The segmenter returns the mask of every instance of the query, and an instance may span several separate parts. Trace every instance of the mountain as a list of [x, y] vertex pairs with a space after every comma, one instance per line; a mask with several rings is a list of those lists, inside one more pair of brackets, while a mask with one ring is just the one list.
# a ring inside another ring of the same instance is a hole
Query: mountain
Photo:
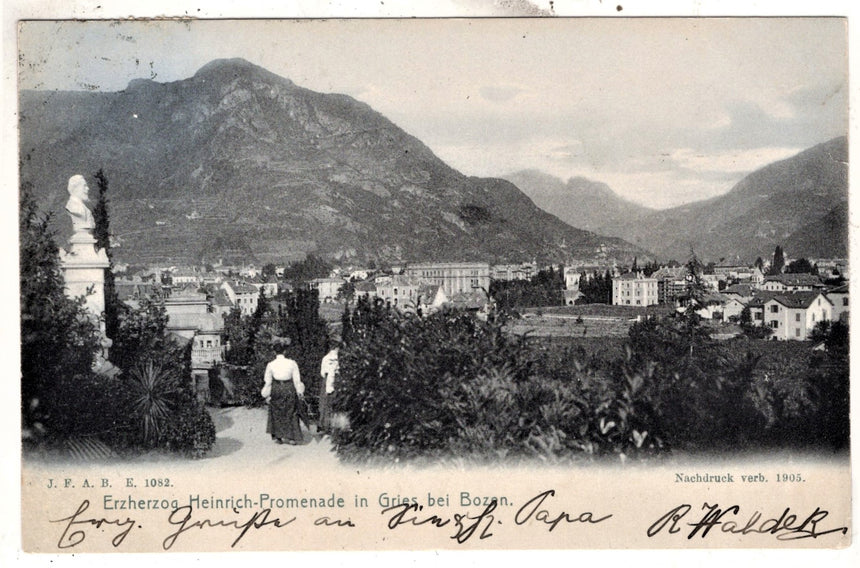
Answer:
[[793, 258], [848, 258], [849, 227], [848, 222], [848, 203], [846, 201], [841, 203], [822, 218], [805, 225], [785, 239], [784, 250], [788, 251]]
[[591, 231], [596, 231], [604, 226], [622, 223], [643, 217], [655, 211], [628, 201], [616, 195], [608, 185], [581, 177], [569, 178], [567, 182], [537, 170], [522, 170], [503, 177], [513, 183], [535, 202], [538, 207], [551, 212], [572, 226]]
[[[628, 243], [571, 227], [540, 209], [512, 183], [499, 179], [468, 177], [446, 165], [424, 145], [365, 104], [345, 95], [314, 93], [245, 60], [213, 60], [192, 77], [167, 84], [134, 79], [123, 92], [103, 93], [23, 91], [20, 96], [21, 182], [31, 183], [45, 207], [62, 213], [68, 177], [82, 172], [94, 187], [92, 175], [102, 167], [110, 183], [111, 229], [119, 246], [114, 252], [123, 261], [142, 262], [253, 261], [276, 262], [300, 257], [310, 252], [335, 260], [380, 261], [459, 260], [513, 261], [604, 255], [621, 258], [643, 253]], [[71, 232], [64, 214], [56, 216], [62, 239]]]
[[846, 137], [839, 137], [806, 150], [790, 158], [773, 163], [749, 174], [724, 195], [707, 200], [656, 212], [646, 216], [597, 228], [600, 233], [619, 237], [650, 250], [662, 258], [686, 259], [692, 249], [702, 258], [717, 261], [721, 258], [738, 258], [750, 262], [758, 256], [769, 258], [778, 244], [783, 246], [788, 256], [844, 257], [848, 241], [847, 218], [848, 184], [848, 146]]

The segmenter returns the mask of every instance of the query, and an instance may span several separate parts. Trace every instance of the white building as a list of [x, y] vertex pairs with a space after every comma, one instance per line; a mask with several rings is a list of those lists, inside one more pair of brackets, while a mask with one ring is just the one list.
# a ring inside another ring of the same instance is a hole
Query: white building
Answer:
[[257, 307], [259, 300], [259, 291], [253, 286], [241, 281], [231, 280], [226, 280], [221, 285], [221, 289], [223, 289], [234, 306], [238, 307], [243, 315], [249, 315], [253, 314]]
[[646, 306], [658, 304], [658, 281], [654, 278], [644, 277], [641, 272], [633, 273], [631, 272], [612, 279], [612, 305]]
[[842, 285], [826, 292], [826, 296], [830, 300], [833, 307], [832, 310], [832, 319], [835, 321], [843, 320], [847, 321], [849, 310], [849, 288], [847, 284]]
[[763, 302], [763, 314], [764, 324], [770, 327], [773, 331], [771, 338], [782, 340], [806, 340], [817, 323], [832, 320], [832, 304], [822, 292], [800, 292], [788, 294], [778, 294]]
[[376, 296], [394, 306], [402, 308], [411, 307], [416, 307], [418, 300], [419, 290], [422, 285], [422, 281], [411, 276], [398, 274], [390, 277], [377, 279], [376, 284]]
[[451, 298], [457, 294], [476, 291], [489, 290], [491, 269], [489, 263], [424, 263], [409, 265], [405, 270], [406, 275], [419, 279], [427, 283], [433, 283], [441, 285], [447, 297]]
[[320, 278], [312, 280], [309, 283], [310, 288], [319, 291], [319, 298], [320, 302], [332, 302], [337, 298], [338, 294], [345, 283], [344, 279], [338, 277], [336, 278]]

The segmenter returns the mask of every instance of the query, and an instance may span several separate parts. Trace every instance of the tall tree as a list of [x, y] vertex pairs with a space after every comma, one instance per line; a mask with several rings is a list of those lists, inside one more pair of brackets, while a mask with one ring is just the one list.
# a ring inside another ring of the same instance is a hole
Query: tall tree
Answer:
[[781, 274], [785, 265], [784, 253], [782, 247], [779, 245], [777, 245], [774, 252], [773, 259], [770, 269], [768, 272], [769, 275], [776, 275]]
[[104, 277], [105, 321], [106, 334], [109, 338], [116, 339], [119, 325], [119, 301], [115, 285], [113, 256], [110, 243], [109, 204], [108, 194], [109, 184], [103, 170], [99, 169], [95, 176], [97, 187], [97, 200], [93, 209], [93, 216], [95, 224], [93, 234], [96, 239], [96, 246], [105, 250], [110, 263]]

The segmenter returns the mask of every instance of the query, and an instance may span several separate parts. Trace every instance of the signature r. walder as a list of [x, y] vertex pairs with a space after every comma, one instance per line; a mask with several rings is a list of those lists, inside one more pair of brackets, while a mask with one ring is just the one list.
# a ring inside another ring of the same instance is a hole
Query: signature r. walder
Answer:
[[811, 538], [815, 538], [834, 533], [846, 534], [849, 527], [823, 528], [824, 522], [829, 515], [829, 511], [816, 507], [812, 513], [805, 516], [792, 513], [790, 507], [786, 507], [780, 516], [763, 519], [762, 513], [756, 510], [743, 522], [741, 515], [741, 506], [735, 505], [722, 509], [719, 504], [709, 504], [705, 502], [702, 506], [705, 515], [693, 522], [680, 522], [693, 510], [690, 504], [682, 504], [670, 510], [654, 522], [647, 531], [647, 537], [653, 538], [665, 529], [668, 534], [686, 533], [678, 524], [691, 527], [686, 536], [688, 540], [698, 536], [705, 538], [711, 530], [718, 526], [721, 532], [737, 535], [760, 534], [774, 535], [779, 541], [790, 541]]

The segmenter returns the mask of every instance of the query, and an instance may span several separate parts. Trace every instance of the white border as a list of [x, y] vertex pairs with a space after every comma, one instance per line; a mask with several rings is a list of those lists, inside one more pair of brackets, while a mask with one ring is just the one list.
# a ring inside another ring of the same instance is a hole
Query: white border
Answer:
[[[0, 379], [0, 445], [4, 457], [0, 475], [0, 494], [6, 506], [0, 518], [0, 565], [66, 565], [78, 560], [89, 566], [115, 566], [120, 562], [140, 567], [153, 561], [173, 563], [201, 561], [226, 565], [249, 560], [256, 563], [283, 562], [318, 565], [424, 565], [438, 561], [459, 566], [475, 566], [496, 563], [539, 564], [572, 563], [600, 566], [618, 563], [670, 566], [694, 565], [711, 566], [742, 564], [797, 566], [815, 563], [837, 566], [860, 565], [860, 545], [856, 529], [860, 502], [855, 496], [853, 504], [853, 546], [843, 550], [775, 550], [593, 551], [494, 552], [302, 553], [266, 553], [247, 558], [245, 554], [141, 555], [31, 555], [20, 552], [20, 424], [18, 408], [19, 357], [17, 279], [9, 275], [17, 274], [17, 207], [16, 20], [24, 18], [53, 19], [96, 19], [137, 17], [245, 18], [322, 17], [449, 17], [534, 16], [537, 8], [559, 16], [849, 16], [850, 108], [850, 142], [857, 138], [857, 53], [854, 15], [857, 8], [848, 0], [787, 1], [737, 0], [614, 0], [560, 0], [529, 2], [522, 0], [444, 0], [440, 2], [397, 0], [302, 0], [283, 2], [228, 0], [143, 0], [4, 0], [0, 40], [2, 44], [2, 133], [0, 153], [2, 252], [0, 257], [6, 278], [0, 286], [0, 343], [5, 372]], [[852, 191], [850, 207], [851, 243], [851, 266], [859, 267], [856, 233], [858, 227], [857, 200]], [[853, 422], [852, 459], [855, 487], [860, 433], [855, 418]], [[858, 383], [852, 390], [852, 409], [858, 410]], [[854, 143], [850, 147], [850, 163], [857, 163]], [[857, 177], [851, 167], [851, 188]]]

